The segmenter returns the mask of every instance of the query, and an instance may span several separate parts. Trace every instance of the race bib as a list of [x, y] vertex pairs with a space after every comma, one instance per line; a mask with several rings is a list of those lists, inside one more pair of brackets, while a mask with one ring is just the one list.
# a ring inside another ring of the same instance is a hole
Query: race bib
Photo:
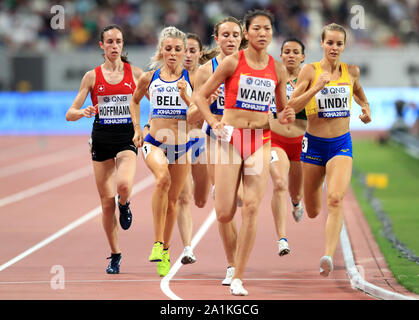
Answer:
[[287, 82], [286, 89], [286, 93], [287, 101], [289, 101], [294, 90], [294, 88], [288, 83]]
[[238, 90], [236, 102], [236, 107], [248, 110], [255, 111], [264, 112], [268, 112], [269, 107], [275, 88], [275, 82], [270, 79], [255, 77], [247, 75], [241, 75], [240, 77]]
[[224, 82], [220, 87], [221, 91], [219, 95], [215, 101], [211, 104], [210, 108], [212, 113], [215, 114], [223, 114], [225, 102], [225, 95]]
[[106, 125], [111, 124], [127, 124], [132, 122], [129, 107], [132, 94], [123, 94], [119, 95], [98, 96], [98, 108], [99, 122]]
[[188, 107], [181, 97], [180, 98], [179, 90], [176, 83], [168, 85], [158, 85], [153, 88], [151, 96], [151, 104], [153, 108], [151, 116], [153, 118], [163, 117], [164, 118], [186, 118], [186, 115]]
[[275, 99], [275, 95], [272, 95], [271, 104], [270, 102], [269, 109], [270, 111], [275, 114], [277, 113], [276, 103]]
[[350, 117], [350, 86], [329, 86], [325, 87], [315, 95], [316, 103], [317, 103], [318, 115], [319, 118], [329, 118]]

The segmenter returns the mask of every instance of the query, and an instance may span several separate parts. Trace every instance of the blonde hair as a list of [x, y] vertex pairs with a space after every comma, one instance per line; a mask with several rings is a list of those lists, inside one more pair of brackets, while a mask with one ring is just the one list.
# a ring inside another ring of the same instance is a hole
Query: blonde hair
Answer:
[[326, 31], [338, 31], [343, 33], [344, 35], [344, 42], [346, 45], [346, 32], [344, 28], [342, 26], [335, 23], [331, 23], [323, 27], [321, 35], [321, 39], [323, 43], [325, 36]]
[[151, 57], [150, 66], [151, 69], [157, 69], [162, 66], [162, 62], [163, 58], [161, 52], [162, 44], [165, 39], [170, 38], [176, 38], [182, 40], [185, 49], [187, 45], [185, 33], [173, 26], [170, 26], [165, 28], [160, 32], [157, 50], [155, 52], [153, 56]]

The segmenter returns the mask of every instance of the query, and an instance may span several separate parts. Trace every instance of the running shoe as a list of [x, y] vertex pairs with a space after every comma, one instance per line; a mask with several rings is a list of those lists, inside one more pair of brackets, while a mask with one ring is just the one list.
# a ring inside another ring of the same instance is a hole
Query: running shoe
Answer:
[[160, 262], [157, 262], [157, 269], [159, 276], [163, 277], [167, 275], [169, 271], [171, 266], [170, 263], [170, 255], [168, 250], [163, 250], [162, 259]]
[[278, 242], [278, 246], [279, 250], [278, 252], [279, 256], [283, 256], [289, 254], [291, 250], [290, 250], [287, 239], [283, 238], [281, 238]]
[[192, 249], [190, 246], [186, 246], [184, 249], [183, 254], [181, 261], [182, 264], [191, 264], [195, 262], [196, 262], [196, 257], [195, 257]]
[[329, 256], [323, 256], [320, 260], [320, 275], [327, 277], [333, 270], [333, 262], [331, 257]]
[[226, 275], [225, 279], [222, 281], [222, 285], [230, 285], [232, 281], [232, 279], [234, 275], [235, 268], [230, 266], [230, 267], [227, 268]]
[[120, 270], [120, 266], [122, 255], [120, 254], [111, 254], [111, 256], [106, 259], [111, 259], [111, 260], [106, 270], [107, 273], [110, 274], [119, 274]]
[[302, 218], [304, 213], [304, 209], [301, 199], [296, 205], [292, 202], [292, 198], [291, 200], [292, 208], [292, 213], [295, 221], [297, 222], [301, 221]]
[[162, 258], [163, 244], [159, 242], [155, 242], [157, 243], [154, 243], [151, 253], [149, 257], [149, 261], [152, 262], [158, 262], [162, 261], [163, 257]]
[[[132, 220], [132, 213], [129, 206], [131, 202], [127, 201], [125, 205], [121, 205], [118, 200], [119, 213], [120, 211], [119, 219], [122, 229], [127, 230], [131, 226]], [[119, 195], [118, 198], [119, 200]]]
[[243, 285], [241, 280], [236, 278], [237, 279], [232, 280], [230, 287], [230, 292], [232, 295], [241, 296], [246, 296], [248, 295], [248, 291], [244, 289]]

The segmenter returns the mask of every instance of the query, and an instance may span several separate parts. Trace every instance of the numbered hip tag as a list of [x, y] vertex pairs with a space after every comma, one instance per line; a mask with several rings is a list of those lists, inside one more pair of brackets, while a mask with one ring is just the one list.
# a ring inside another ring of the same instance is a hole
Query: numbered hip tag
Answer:
[[302, 142], [302, 152], [307, 153], [308, 145], [308, 139], [307, 137], [303, 137]]

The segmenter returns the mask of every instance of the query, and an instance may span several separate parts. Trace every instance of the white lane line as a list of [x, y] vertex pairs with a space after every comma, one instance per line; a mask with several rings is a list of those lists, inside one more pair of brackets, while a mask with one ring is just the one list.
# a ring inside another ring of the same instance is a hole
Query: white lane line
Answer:
[[53, 153], [48, 153], [37, 158], [33, 158], [0, 168], [0, 178], [1, 178], [28, 171], [35, 169], [44, 167], [70, 159], [70, 158], [79, 157], [83, 150], [88, 151], [88, 147], [87, 143], [84, 145], [79, 145], [71, 148], [67, 148]]
[[[182, 265], [181, 262], [181, 254], [168, 273], [161, 281], [160, 285], [161, 289], [166, 296], [173, 300], [183, 300], [175, 294], [170, 288], [170, 282]], [[215, 209], [213, 209], [198, 231], [193, 238], [191, 242], [191, 248], [195, 248], [196, 246], [211, 226], [216, 219], [216, 214]]]
[[[66, 280], [65, 283], [72, 284], [96, 283], [119, 282], [161, 282], [161, 280], [155, 279], [114, 279], [110, 280], [100, 279], [95, 280]], [[268, 279], [270, 278], [255, 278], [251, 279], [247, 278], [244, 278], [243, 281], [266, 281], [270, 282], [275, 281], [312, 281], [329, 282], [340, 281], [349, 282], [349, 279], [345, 278], [346, 279], [288, 279], [284, 278], [280, 279], [276, 278]], [[52, 280], [40, 280], [36, 281], [12, 281], [0, 282], [0, 285], [5, 285], [28, 284], [50, 284]], [[170, 281], [187, 281], [191, 282], [196, 281], [220, 281], [224, 279], [220, 278], [218, 279], [212, 278], [197, 278], [193, 279], [183, 278], [181, 279], [173, 279]]]
[[377, 286], [365, 280], [363, 276], [359, 271], [357, 266], [355, 263], [353, 254], [352, 247], [346, 228], [345, 223], [343, 223], [342, 230], [340, 236], [340, 241], [341, 245], [348, 277], [350, 281], [351, 285], [354, 289], [358, 289], [373, 296], [374, 297], [385, 300], [418, 300], [413, 297], [408, 296], [387, 290], [383, 288]]
[[[101, 213], [101, 206], [98, 206], [73, 222], [58, 231], [17, 256], [0, 266], [0, 272], [26, 257], [36, 251], [47, 245], [57, 239], [91, 219], [95, 217]], [[155, 181], [154, 176], [150, 175], [139, 182], [134, 186], [132, 191], [131, 196], [145, 189], [151, 185]]]
[[14, 194], [5, 197], [0, 199], [0, 207], [10, 204], [38, 194], [77, 180], [92, 174], [93, 171], [91, 165], [89, 165], [68, 173], [62, 176], [53, 179], [44, 183], [35, 186]]

